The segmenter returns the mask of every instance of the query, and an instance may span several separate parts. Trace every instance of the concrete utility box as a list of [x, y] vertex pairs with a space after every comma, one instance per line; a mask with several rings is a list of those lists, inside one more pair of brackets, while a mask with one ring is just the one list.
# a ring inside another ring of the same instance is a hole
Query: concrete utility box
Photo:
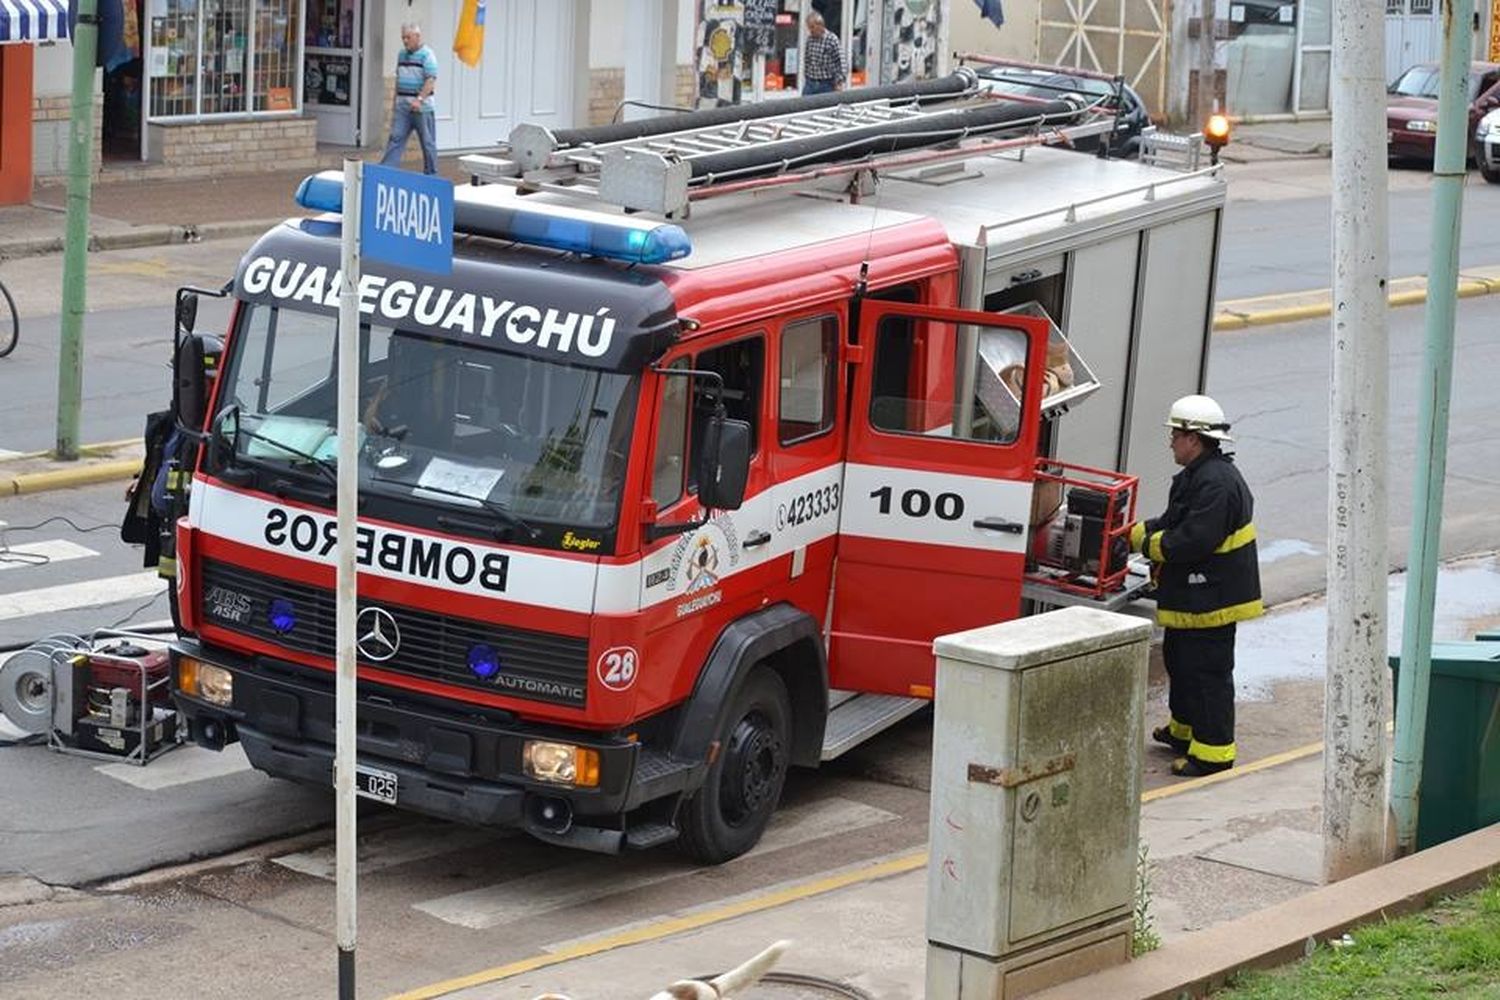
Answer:
[[1141, 619], [1080, 606], [938, 638], [928, 880], [928, 1000], [998, 1000], [1016, 997], [1129, 959], [1138, 837], [1147, 658], [1152, 625]]

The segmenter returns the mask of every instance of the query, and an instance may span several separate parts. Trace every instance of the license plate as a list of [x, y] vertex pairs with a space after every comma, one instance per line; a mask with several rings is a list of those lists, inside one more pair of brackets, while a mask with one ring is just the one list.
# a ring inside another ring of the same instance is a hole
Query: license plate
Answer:
[[355, 784], [357, 796], [371, 799], [388, 804], [397, 804], [398, 777], [395, 773], [362, 765], [356, 765], [356, 780]]

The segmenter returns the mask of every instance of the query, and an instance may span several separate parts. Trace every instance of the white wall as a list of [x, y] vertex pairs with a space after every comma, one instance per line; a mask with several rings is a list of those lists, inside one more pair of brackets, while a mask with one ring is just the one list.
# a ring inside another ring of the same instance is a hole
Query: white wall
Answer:
[[1013, 0], [1004, 4], [1005, 23], [998, 27], [980, 13], [978, 5], [969, 0], [950, 3], [948, 14], [950, 19], [949, 42], [954, 52], [972, 52], [1006, 58], [1032, 60], [1036, 59], [1036, 40], [1039, 0]]
[[[625, 45], [625, 17], [627, 6], [625, 0], [592, 0], [589, 45], [589, 64], [592, 69], [623, 68], [626, 62]], [[679, 65], [692, 64], [692, 47], [697, 5], [697, 0], [659, 0], [660, 3], [677, 6], [676, 61]]]
[[68, 41], [53, 43], [42, 43], [35, 46], [33, 89], [34, 96], [41, 97], [70, 94], [72, 87], [72, 46]]

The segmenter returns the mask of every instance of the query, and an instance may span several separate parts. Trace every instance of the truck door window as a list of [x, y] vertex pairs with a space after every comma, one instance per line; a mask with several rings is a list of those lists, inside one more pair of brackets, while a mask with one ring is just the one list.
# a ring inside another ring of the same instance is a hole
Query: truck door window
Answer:
[[[747, 421], [750, 425], [752, 455], [758, 449], [760, 416], [764, 377], [765, 340], [763, 336], [753, 336], [699, 354], [694, 365], [696, 369], [717, 372], [723, 377], [723, 396], [727, 416], [731, 419]], [[714, 409], [714, 402], [709, 386], [695, 379], [693, 387], [692, 420], [692, 459], [689, 463], [689, 490], [696, 492], [695, 472], [699, 464], [697, 450], [702, 439], [705, 426]]]
[[795, 321], [786, 325], [781, 334], [779, 384], [780, 393], [778, 435], [780, 444], [787, 445], [817, 436], [831, 429], [834, 420], [837, 317], [831, 315]]
[[1020, 400], [1024, 398], [1027, 340], [1022, 332], [995, 328], [976, 330], [943, 322], [892, 315], [884, 318], [877, 329], [870, 421], [878, 431], [1004, 444], [1013, 443], [1019, 434]]
[[[684, 468], [688, 423], [688, 407], [691, 390], [691, 379], [680, 376], [668, 376], [661, 379], [660, 403], [653, 462], [652, 499], [660, 510], [681, 499], [685, 486]], [[687, 369], [689, 360], [682, 357], [668, 366], [673, 369]]]

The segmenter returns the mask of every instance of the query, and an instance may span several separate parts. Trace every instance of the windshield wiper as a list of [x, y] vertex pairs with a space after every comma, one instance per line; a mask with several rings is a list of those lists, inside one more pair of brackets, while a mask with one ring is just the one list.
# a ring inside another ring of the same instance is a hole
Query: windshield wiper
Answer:
[[[371, 481], [403, 486], [415, 492], [422, 491], [439, 494], [479, 504], [486, 511], [508, 526], [525, 532], [529, 540], [534, 541], [540, 536], [540, 531], [512, 512], [498, 501], [436, 486], [413, 484], [396, 478], [372, 475]], [[449, 515], [438, 515], [439, 525], [473, 528], [475, 522], [467, 522], [462, 518], [455, 518]]]
[[[312, 466], [315, 471], [332, 484], [337, 486], [338, 477], [336, 464], [330, 460], [319, 457], [286, 444], [274, 438], [242, 427], [238, 433], [246, 437], [272, 446]], [[243, 460], [270, 470], [280, 471], [281, 467], [264, 465], [257, 461], [257, 457], [235, 453], [235, 460]], [[300, 472], [297, 465], [290, 464], [286, 467]]]

